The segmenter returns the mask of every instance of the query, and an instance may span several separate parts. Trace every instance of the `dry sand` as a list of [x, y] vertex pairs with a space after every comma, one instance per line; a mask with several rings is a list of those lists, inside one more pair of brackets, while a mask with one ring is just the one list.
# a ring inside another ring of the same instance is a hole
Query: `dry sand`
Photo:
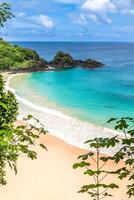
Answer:
[[[47, 152], [41, 149], [37, 149], [38, 153], [38, 158], [36, 161], [32, 161], [27, 158], [23, 157], [19, 160], [18, 165], [18, 174], [14, 176], [14, 173], [9, 170], [8, 171], [7, 179], [8, 183], [6, 186], [0, 188], [0, 199], [3, 200], [91, 200], [90, 196], [83, 194], [78, 194], [77, 192], [80, 188], [82, 184], [87, 184], [92, 182], [93, 180], [88, 177], [86, 177], [82, 174], [83, 170], [76, 170], [72, 169], [72, 165], [77, 161], [77, 156], [87, 152], [87, 151], [72, 146], [67, 144], [63, 141], [51, 135], [47, 134], [48, 135], [42, 137], [41, 140], [47, 146], [48, 150]], [[125, 193], [125, 181], [117, 181], [112, 175], [106, 179], [106, 183], [118, 182], [120, 186], [120, 190], [115, 190], [115, 196], [111, 198], [106, 198], [106, 200], [110, 199], [113, 200], [126, 200]], [[109, 162], [106, 168], [109, 169], [113, 169], [113, 164]]]

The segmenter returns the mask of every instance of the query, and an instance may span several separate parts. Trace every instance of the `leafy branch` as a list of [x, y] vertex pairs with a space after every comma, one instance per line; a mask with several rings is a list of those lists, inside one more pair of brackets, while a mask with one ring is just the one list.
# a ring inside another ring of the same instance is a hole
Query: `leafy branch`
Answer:
[[[17, 173], [17, 162], [18, 158], [22, 155], [26, 155], [29, 158], [33, 160], [37, 158], [37, 153], [33, 149], [33, 147], [37, 145], [46, 150], [47, 150], [45, 145], [39, 142], [39, 139], [42, 134], [44, 135], [48, 132], [44, 129], [44, 126], [40, 123], [38, 119], [35, 118], [30, 115], [27, 116], [27, 118], [23, 119], [24, 123], [20, 125], [16, 125], [15, 123], [18, 113], [18, 104], [15, 97], [13, 93], [4, 91], [4, 82], [2, 77], [0, 74], [0, 185], [4, 185], [7, 183], [5, 179], [6, 173], [6, 167], [8, 164], [10, 168], [16, 173]], [[33, 122], [32, 124], [29, 122]]]
[[[98, 138], [96, 138], [92, 140], [89, 140], [85, 143], [88, 143], [91, 148], [95, 148], [96, 149], [96, 153], [92, 152], [88, 152], [87, 154], [79, 156], [78, 159], [81, 159], [81, 161], [73, 165], [73, 167], [74, 169], [79, 168], [85, 168], [84, 175], [89, 175], [87, 176], [93, 177], [94, 183], [95, 184], [90, 184], [82, 186], [80, 191], [78, 192], [81, 193], [87, 193], [94, 199], [92, 200], [97, 200], [104, 199], [102, 198], [113, 196], [107, 191], [110, 189], [114, 189], [118, 188], [118, 185], [114, 184], [115, 183], [106, 184], [103, 182], [109, 173], [108, 171], [103, 170], [104, 166], [107, 164], [107, 160], [105, 159], [101, 159], [100, 149], [104, 147], [104, 144], [107, 144], [107, 146], [113, 145], [114, 140], [113, 139], [107, 143], [108, 139]], [[95, 166], [96, 170], [92, 169], [93, 168], [92, 165]], [[90, 160], [94, 161], [93, 162], [93, 164], [92, 164]], [[102, 163], [103, 161], [103, 165]]]
[[15, 16], [11, 13], [11, 5], [7, 3], [1, 3], [0, 6], [0, 27], [4, 27], [5, 22], [9, 21], [7, 20], [10, 19]]
[[[82, 160], [78, 163], [74, 164], [73, 167], [74, 169], [79, 168], [85, 168], [84, 174], [94, 178], [94, 184], [90, 184], [82, 186], [80, 191], [78, 192], [83, 193], [87, 193], [91, 196], [93, 200], [98, 200], [103, 199], [108, 196], [112, 196], [109, 192], [108, 194], [109, 189], [115, 189], [120, 187], [114, 183], [109, 184], [105, 184], [105, 179], [108, 175], [112, 174], [118, 177], [118, 179], [122, 180], [122, 179], [126, 178], [129, 183], [130, 184], [126, 186], [128, 198], [133, 197], [134, 197], [134, 129], [133, 131], [134, 123], [134, 118], [127, 117], [125, 118], [120, 118], [122, 119], [115, 118], [109, 119], [108, 123], [114, 122], [115, 124], [115, 129], [120, 131], [125, 134], [121, 137], [118, 135], [114, 137], [110, 138], [96, 138], [92, 140], [89, 140], [85, 143], [89, 144], [90, 148], [91, 148], [95, 149], [95, 153], [91, 152], [88, 153], [80, 156], [77, 158]], [[117, 151], [114, 155], [110, 156], [101, 156], [100, 151], [104, 148], [113, 148]], [[108, 161], [112, 160], [118, 169], [112, 171], [104, 170], [104, 168]], [[124, 164], [124, 166], [120, 168], [119, 169], [119, 165], [118, 165], [122, 160]], [[91, 160], [95, 162], [92, 165]], [[96, 170], [91, 169], [96, 167]], [[102, 164], [100, 163], [103, 162]]]

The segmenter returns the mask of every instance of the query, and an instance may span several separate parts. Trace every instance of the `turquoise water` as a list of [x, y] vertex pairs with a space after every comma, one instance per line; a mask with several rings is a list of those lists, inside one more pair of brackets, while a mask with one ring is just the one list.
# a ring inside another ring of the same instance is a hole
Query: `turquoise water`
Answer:
[[76, 58], [82, 59], [87, 58], [94, 58], [106, 64], [103, 68], [92, 70], [83, 69], [79, 67], [67, 71], [53, 72], [42, 72], [32, 73], [24, 76], [22, 80], [15, 86], [14, 86], [20, 96], [24, 96], [28, 99], [30, 99], [30, 91], [41, 97], [42, 101], [46, 99], [51, 103], [53, 103], [59, 108], [64, 108], [67, 113], [72, 116], [97, 124], [101, 125], [106, 126], [106, 122], [109, 118], [113, 117], [130, 116], [134, 116], [134, 59], [133, 55], [134, 49], [134, 43], [40, 43], [28, 43], [19, 43], [23, 46], [32, 48], [38, 51], [42, 57], [44, 57], [50, 60], [54, 54], [58, 50], [63, 50], [72, 54]]

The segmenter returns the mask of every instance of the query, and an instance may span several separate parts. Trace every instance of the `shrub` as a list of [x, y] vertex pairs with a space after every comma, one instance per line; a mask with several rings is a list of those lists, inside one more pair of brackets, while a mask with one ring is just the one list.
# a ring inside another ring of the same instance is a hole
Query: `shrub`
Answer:
[[[26, 68], [31, 67], [32, 63], [38, 62], [40, 61], [40, 57], [39, 56], [36, 52], [36, 51], [31, 50], [26, 48], [19, 47], [18, 45], [12, 45], [7, 42], [0, 40], [0, 69], [15, 69], [23, 67], [21, 68]], [[37, 64], [36, 67], [38, 66]]]
[[[8, 91], [6, 93], [4, 90], [4, 84], [1, 74], [0, 77], [0, 185], [4, 185], [6, 184], [6, 180], [5, 179], [7, 166], [9, 166], [16, 174], [17, 172], [17, 161], [21, 154], [25, 154], [27, 157], [32, 159], [33, 160], [37, 158], [37, 154], [33, 149], [34, 145], [38, 145], [44, 149], [45, 148], [44, 144], [40, 144], [37, 140], [41, 134], [46, 134], [46, 132], [44, 129], [43, 125], [38, 122], [40, 121], [34, 118], [30, 115], [26, 118], [24, 120], [25, 124], [17, 126], [14, 124], [16, 120], [18, 113], [18, 104], [15, 97], [13, 93]], [[30, 126], [30, 120], [34, 120], [36, 124], [38, 124], [39, 129], [38, 127], [37, 129], [32, 123]]]

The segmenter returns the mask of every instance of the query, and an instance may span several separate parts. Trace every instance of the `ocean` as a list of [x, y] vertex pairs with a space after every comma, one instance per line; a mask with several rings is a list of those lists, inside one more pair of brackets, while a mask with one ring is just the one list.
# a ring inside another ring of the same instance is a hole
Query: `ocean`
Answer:
[[92, 69], [74, 68], [69, 70], [53, 72], [39, 72], [26, 74], [22, 76], [17, 76], [12, 79], [12, 86], [18, 95], [34, 103], [45, 107], [49, 107], [62, 112], [72, 117], [80, 119], [80, 120], [107, 127], [110, 127], [106, 122], [112, 117], [117, 117], [134, 116], [134, 47], [134, 43], [98, 42], [14, 42], [12, 43], [36, 50], [39, 54], [39, 55], [47, 60], [51, 60], [54, 56], [56, 52], [60, 50], [71, 54], [76, 59], [86, 59], [91, 58], [100, 61], [105, 64], [104, 67], [91, 70]]

